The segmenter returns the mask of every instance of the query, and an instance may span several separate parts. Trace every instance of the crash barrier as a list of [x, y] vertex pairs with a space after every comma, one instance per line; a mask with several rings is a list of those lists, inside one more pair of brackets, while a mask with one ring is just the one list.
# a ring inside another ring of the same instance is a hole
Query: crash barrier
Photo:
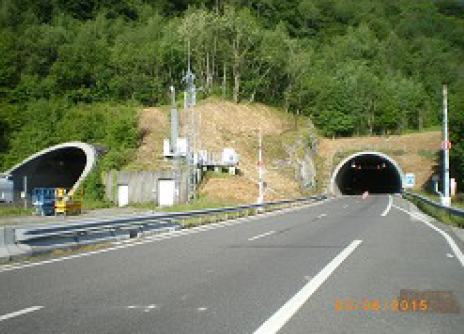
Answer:
[[453, 224], [464, 228], [464, 210], [446, 206], [422, 196], [413, 193], [407, 192], [403, 192], [402, 195], [407, 199], [412, 199], [416, 201], [419, 205], [428, 205], [435, 209], [435, 212], [430, 212], [430, 214], [434, 216], [438, 216], [437, 218], [443, 218], [439, 216], [441, 214], [446, 216], [453, 221]]
[[236, 217], [242, 213], [245, 215], [256, 214], [263, 212], [282, 209], [290, 206], [327, 199], [327, 195], [323, 194], [317, 196], [300, 198], [289, 200], [266, 202], [259, 204], [200, 210], [170, 213], [155, 213], [126, 217], [114, 217], [97, 220], [83, 220], [71, 222], [64, 224], [45, 225], [29, 227], [0, 227], [0, 261], [8, 261], [23, 257], [49, 252], [55, 249], [74, 248], [96, 243], [109, 242], [166, 232], [183, 228], [177, 221], [204, 217], [221, 215], [223, 220]]

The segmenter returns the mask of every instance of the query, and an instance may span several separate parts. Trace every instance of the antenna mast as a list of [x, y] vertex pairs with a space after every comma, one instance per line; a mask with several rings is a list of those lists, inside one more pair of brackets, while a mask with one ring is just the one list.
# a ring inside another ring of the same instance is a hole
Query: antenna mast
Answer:
[[[184, 124], [185, 128], [184, 129], [187, 141], [187, 160], [189, 177], [188, 178], [188, 195], [189, 201], [192, 197], [196, 200], [196, 168], [195, 164], [196, 146], [195, 113], [196, 88], [194, 83], [195, 77], [191, 70], [190, 41], [188, 41], [188, 53], [187, 72], [182, 81], [186, 81], [187, 87], [184, 96], [184, 106], [185, 110], [184, 114], [185, 118]], [[191, 123], [189, 126], [189, 120]]]

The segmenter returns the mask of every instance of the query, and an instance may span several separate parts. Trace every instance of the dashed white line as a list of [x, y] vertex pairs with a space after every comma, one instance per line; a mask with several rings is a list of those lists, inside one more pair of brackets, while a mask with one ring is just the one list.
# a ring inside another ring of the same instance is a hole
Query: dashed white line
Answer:
[[248, 241], [253, 241], [264, 237], [275, 233], [275, 231], [270, 231], [265, 233], [249, 238]]
[[311, 296], [330, 276], [341, 264], [362, 242], [362, 240], [355, 240], [340, 253], [295, 295], [274, 314], [255, 331], [254, 334], [276, 334], [291, 318], [299, 309]]
[[317, 217], [320, 218], [327, 216], [327, 214], [321, 214]]
[[392, 196], [390, 195], [388, 195], [389, 199], [389, 203], [388, 203], [387, 207], [381, 215], [383, 217], [385, 217], [387, 215], [391, 208], [392, 204]]
[[0, 317], [0, 321], [2, 321], [16, 317], [22, 315], [33, 312], [39, 310], [43, 308], [43, 306], [35, 306], [14, 312], [1, 316]]
[[393, 205], [395, 208], [419, 220], [434, 230], [442, 235], [446, 240], [450, 246], [455, 255], [458, 259], [462, 266], [464, 267], [464, 255], [453, 239], [445, 232], [432, 224], [420, 216], [412, 212], [410, 212], [406, 210], [395, 205]]

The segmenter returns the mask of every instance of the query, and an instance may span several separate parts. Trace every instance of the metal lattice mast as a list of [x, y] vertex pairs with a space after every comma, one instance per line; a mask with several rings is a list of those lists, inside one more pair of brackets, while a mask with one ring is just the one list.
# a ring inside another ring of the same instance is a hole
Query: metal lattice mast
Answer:
[[178, 126], [177, 107], [175, 95], [175, 89], [173, 85], [170, 88], [172, 96], [171, 124], [171, 151], [173, 155], [173, 166], [174, 172], [173, 170], [175, 185], [175, 202], [179, 204], [180, 197], [179, 199], [180, 191], [180, 176], [181, 174], [179, 170], [178, 151], [177, 146], [178, 130]]
[[189, 178], [188, 185], [188, 198], [196, 199], [196, 177], [195, 154], [197, 150], [196, 144], [195, 113], [195, 99], [196, 90], [194, 82], [196, 76], [192, 73], [190, 63], [190, 42], [188, 42], [188, 61], [187, 72], [183, 80], [187, 85], [186, 91], [184, 95], [185, 119], [185, 128], [184, 130], [186, 134], [187, 144], [187, 158]]

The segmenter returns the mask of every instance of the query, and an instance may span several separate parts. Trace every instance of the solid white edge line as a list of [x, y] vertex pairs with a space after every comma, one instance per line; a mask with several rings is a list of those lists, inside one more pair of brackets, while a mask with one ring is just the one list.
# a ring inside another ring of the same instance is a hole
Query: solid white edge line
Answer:
[[259, 239], [264, 237], [275, 233], [275, 231], [270, 231], [265, 233], [249, 238], [248, 241], [251, 241]]
[[383, 217], [385, 217], [388, 213], [390, 210], [391, 209], [393, 200], [391, 195], [388, 195], [389, 199], [389, 202], [387, 207], [381, 215]]
[[39, 310], [43, 308], [43, 306], [34, 306], [25, 309], [14, 312], [1, 316], [0, 317], [0, 321], [2, 321], [15, 317], [32, 312]]
[[453, 239], [452, 237], [451, 237], [445, 232], [439, 228], [424, 219], [418, 215], [412, 212], [406, 210], [395, 205], [392, 206], [395, 207], [395, 208], [419, 220], [434, 230], [439, 233], [445, 238], [448, 243], [461, 264], [464, 268], [464, 255]]
[[330, 276], [340, 265], [362, 242], [362, 240], [355, 240], [341, 252], [314, 277], [295, 295], [267, 320], [253, 333], [256, 334], [273, 334], [278, 332], [291, 318], [299, 309], [311, 296]]
[[99, 250], [82, 253], [43, 261], [25, 263], [25, 264], [0, 265], [0, 273], [33, 267], [51, 263], [59, 262], [72, 259], [85, 257], [131, 247], [162, 240], [200, 232], [234, 225], [265, 218], [300, 210], [311, 206], [323, 204], [332, 200], [331, 197], [317, 202], [304, 205], [262, 214], [248, 217], [244, 217], [223, 222], [215, 223], [184, 230], [180, 230], [153, 236], [143, 238], [143, 240], [136, 241], [129, 243], [120, 244], [120, 242], [114, 242], [116, 246]]

